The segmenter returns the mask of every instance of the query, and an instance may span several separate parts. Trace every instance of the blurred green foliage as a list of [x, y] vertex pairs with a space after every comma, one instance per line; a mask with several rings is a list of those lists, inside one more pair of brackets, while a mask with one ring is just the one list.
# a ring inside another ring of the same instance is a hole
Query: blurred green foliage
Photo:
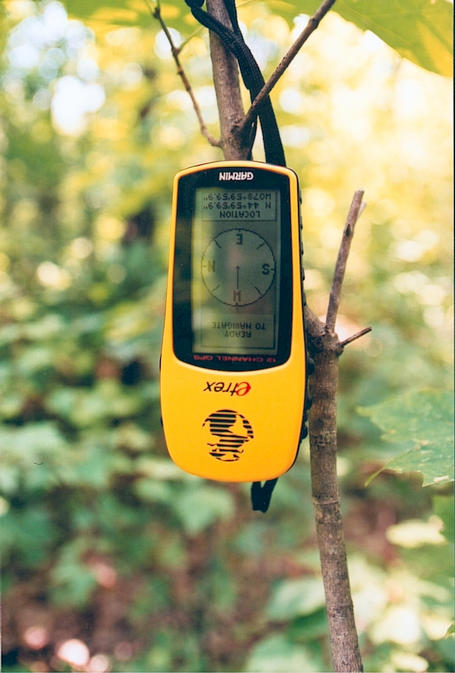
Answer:
[[453, 481], [454, 465], [452, 422], [454, 417], [454, 406], [453, 395], [447, 391], [432, 392], [417, 391], [398, 398], [390, 398], [373, 407], [360, 409], [360, 412], [370, 417], [373, 422], [385, 431], [383, 437], [402, 451], [385, 466], [389, 469], [407, 472], [417, 471], [423, 473], [423, 486]]
[[[5, 29], [0, 33], [1, 195], [0, 262], [0, 433], [4, 616], [4, 671], [330, 671], [325, 609], [313, 523], [307, 443], [303, 443], [296, 465], [278, 484], [267, 516], [250, 511], [247, 485], [209, 483], [182, 473], [168, 459], [160, 427], [158, 369], [165, 282], [170, 192], [173, 173], [184, 166], [220, 157], [203, 142], [162, 35], [142, 2], [65, 3], [78, 19], [56, 2], [7, 1], [2, 8]], [[344, 338], [372, 323], [373, 335], [347, 347], [340, 362], [339, 469], [356, 616], [367, 671], [453, 671], [453, 633], [450, 629], [453, 528], [451, 409], [451, 182], [449, 82], [406, 61], [373, 36], [332, 14], [327, 18], [272, 93], [289, 161], [302, 178], [308, 301], [315, 311], [323, 315], [342, 224], [352, 191], [363, 186], [369, 204], [359, 223], [349, 263], [337, 332]], [[294, 3], [244, 3], [240, 15], [248, 40], [268, 73], [292, 40]], [[197, 30], [182, 51], [186, 69], [213, 134], [217, 121], [205, 32]], [[163, 13], [179, 39], [186, 39], [196, 28], [180, 3], [163, 3]], [[426, 11], [448, 11], [442, 0], [426, 5]], [[422, 23], [424, 15], [409, 2], [411, 20]], [[422, 40], [429, 55], [435, 43]]]

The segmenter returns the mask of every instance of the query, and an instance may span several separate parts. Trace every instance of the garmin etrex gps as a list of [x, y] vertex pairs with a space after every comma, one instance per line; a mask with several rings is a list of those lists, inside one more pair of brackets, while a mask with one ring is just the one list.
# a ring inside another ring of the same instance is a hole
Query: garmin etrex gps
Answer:
[[262, 481], [277, 477], [293, 465], [299, 445], [305, 399], [306, 373], [298, 180], [294, 172], [284, 167], [250, 161], [223, 161], [191, 167], [177, 174], [174, 183], [168, 281], [160, 374], [162, 420], [167, 447], [175, 463], [188, 472], [207, 478], [226, 481]]

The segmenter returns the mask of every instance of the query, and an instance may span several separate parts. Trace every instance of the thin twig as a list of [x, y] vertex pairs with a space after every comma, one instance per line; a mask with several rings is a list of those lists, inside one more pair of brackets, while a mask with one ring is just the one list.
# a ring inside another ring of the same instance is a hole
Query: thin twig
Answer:
[[221, 147], [221, 141], [216, 139], [208, 130], [202, 115], [202, 113], [191, 86], [181, 63], [179, 56], [181, 49], [175, 45], [171, 34], [162, 17], [160, 4], [157, 2], [154, 8], [149, 4], [148, 0], [146, 0], [152, 16], [159, 22], [164, 33], [170, 45], [172, 55], [177, 67], [177, 73], [181, 79], [185, 89], [189, 95], [195, 112], [198, 119], [200, 128], [202, 135], [206, 138], [210, 145], [217, 147]]
[[340, 341], [340, 346], [343, 348], [347, 345], [351, 343], [372, 331], [372, 328], [373, 327], [369, 326], [365, 328], [347, 338], [341, 342]]
[[314, 14], [308, 21], [306, 26], [280, 62], [257, 96], [246, 114], [241, 126], [238, 130], [238, 134], [242, 134], [245, 130], [251, 126], [257, 116], [259, 108], [264, 99], [270, 92], [280, 78], [284, 73], [309, 37], [317, 28], [321, 20], [328, 12], [335, 3], [336, 0], [325, 0]]
[[340, 300], [341, 290], [345, 272], [347, 260], [349, 254], [355, 226], [361, 212], [362, 199], [364, 192], [358, 189], [354, 194], [346, 221], [336, 263], [330, 294], [326, 318], [326, 328], [328, 332], [333, 332], [335, 326]]

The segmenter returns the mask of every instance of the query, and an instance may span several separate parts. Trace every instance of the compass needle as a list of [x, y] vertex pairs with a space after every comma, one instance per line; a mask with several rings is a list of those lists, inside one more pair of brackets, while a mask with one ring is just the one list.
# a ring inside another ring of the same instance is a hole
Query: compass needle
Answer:
[[[201, 265], [202, 279], [208, 291], [219, 301], [225, 304], [239, 306], [244, 306], [252, 304], [258, 301], [268, 293], [275, 280], [275, 258], [271, 247], [262, 235], [251, 229], [239, 228], [235, 229], [226, 229], [217, 234], [208, 244], [202, 256]], [[217, 279], [221, 282], [214, 288], [210, 280], [214, 269], [218, 269]]]

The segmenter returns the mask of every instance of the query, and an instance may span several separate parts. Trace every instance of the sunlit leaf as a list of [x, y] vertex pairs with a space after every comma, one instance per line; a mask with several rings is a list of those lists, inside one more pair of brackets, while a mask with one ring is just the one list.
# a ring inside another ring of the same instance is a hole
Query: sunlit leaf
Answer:
[[418, 616], [413, 608], [407, 605], [390, 605], [380, 616], [371, 630], [371, 637], [375, 645], [389, 641], [405, 646], [409, 646], [417, 642], [421, 634], [421, 627]]
[[445, 538], [441, 534], [440, 530], [442, 526], [441, 521], [434, 518], [426, 522], [419, 519], [408, 520], [392, 526], [387, 529], [387, 539], [394, 544], [409, 548], [416, 548], [426, 544], [439, 545], [445, 543]]
[[61, 316], [55, 313], [49, 313], [37, 321], [29, 323], [24, 331], [27, 338], [31, 340], [38, 340], [55, 337], [65, 328], [65, 323]]
[[[452, 4], [446, 0], [377, 0], [337, 0], [332, 10], [361, 29], [373, 32], [401, 55], [424, 68], [445, 76], [452, 76]], [[318, 0], [304, 0], [298, 4], [281, 0], [269, 0], [268, 4], [291, 23], [297, 13], [313, 14], [322, 3]]]
[[[96, 31], [104, 31], [122, 27], [151, 27], [157, 31], [161, 28], [152, 14], [157, 4], [154, 0], [104, 0], [92, 2], [91, 0], [62, 0], [71, 17], [78, 18], [86, 22]], [[190, 10], [183, 0], [177, 0], [173, 3], [167, 2], [160, 2], [161, 13], [165, 21], [172, 27], [184, 33], [193, 30], [197, 25], [191, 14]]]
[[[373, 3], [368, 0], [338, 0], [332, 10], [361, 29], [372, 31], [399, 53], [422, 67], [442, 75], [450, 76], [452, 72], [452, 4], [445, 0], [377, 0]], [[155, 23], [157, 31], [160, 27], [151, 15], [150, 8], [155, 6], [154, 0], [107, 0], [100, 2], [92, 2], [88, 0], [65, 0], [65, 4], [70, 14], [99, 26], [149, 26]], [[178, 0], [174, 3], [163, 2], [161, 6], [162, 14], [168, 24], [186, 36], [197, 26], [188, 7], [183, 0]], [[320, 5], [320, 0], [304, 0], [297, 4], [288, 0], [268, 0], [267, 4], [275, 13], [284, 18], [292, 25], [296, 16], [302, 13], [313, 14]]]
[[407, 652], [395, 652], [392, 657], [392, 661], [397, 668], [396, 670], [413, 672], [414, 673], [424, 673], [428, 668], [428, 663], [426, 659], [415, 654]]

